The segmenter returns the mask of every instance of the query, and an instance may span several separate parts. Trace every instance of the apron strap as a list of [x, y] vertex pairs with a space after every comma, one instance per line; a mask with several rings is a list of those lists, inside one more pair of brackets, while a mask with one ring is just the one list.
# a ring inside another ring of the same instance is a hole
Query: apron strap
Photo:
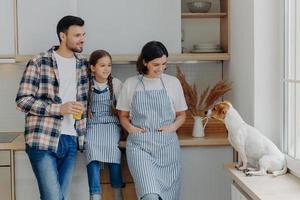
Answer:
[[[135, 87], [135, 92], [137, 88], [139, 83], [142, 83], [142, 85], [145, 92], [146, 90], [146, 88], [144, 83], [143, 83], [143, 79], [144, 75], [139, 75], [141, 76], [137, 77], [139, 81], [138, 82]], [[164, 90], [166, 91], [166, 88], [164, 83], [162, 79], [162, 77], [160, 77], [161, 82]]]

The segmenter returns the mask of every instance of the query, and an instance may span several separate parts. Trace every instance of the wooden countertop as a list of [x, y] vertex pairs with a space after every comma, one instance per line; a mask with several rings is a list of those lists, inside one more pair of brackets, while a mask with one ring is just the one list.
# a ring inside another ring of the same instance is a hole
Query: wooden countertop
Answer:
[[239, 171], [234, 168], [234, 164], [230, 163], [231, 164], [225, 164], [225, 167], [229, 172], [232, 178], [242, 190], [248, 194], [253, 200], [296, 200], [300, 199], [300, 179], [293, 175], [289, 173], [278, 177], [274, 177], [270, 174], [266, 176], [258, 176], [246, 177], [243, 172]]
[[[230, 145], [225, 135], [217, 135], [219, 134], [210, 135], [207, 137], [199, 138], [195, 138], [190, 135], [192, 134], [185, 134], [185, 135], [181, 133], [181, 134], [178, 135], [181, 147], [191, 147], [212, 146], [226, 146]], [[23, 150], [25, 149], [24, 138], [23, 132], [0, 132], [0, 134], [19, 134], [19, 136], [15, 138], [12, 142], [8, 143], [0, 143], [0, 150], [5, 150], [3, 149], [12, 150]], [[121, 141], [120, 143], [120, 147], [125, 147], [126, 145], [126, 141]]]

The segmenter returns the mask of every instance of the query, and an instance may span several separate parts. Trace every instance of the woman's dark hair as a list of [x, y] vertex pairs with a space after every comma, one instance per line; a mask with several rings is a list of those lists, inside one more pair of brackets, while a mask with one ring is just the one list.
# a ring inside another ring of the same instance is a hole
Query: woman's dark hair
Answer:
[[84, 26], [84, 20], [79, 17], [68, 15], [69, 16], [65, 16], [61, 19], [60, 20], [57, 25], [57, 35], [59, 39], [59, 40], [61, 43], [60, 32], [67, 33], [67, 29], [68, 30], [70, 26], [75, 25], [80, 26]]
[[145, 61], [146, 63], [157, 58], [159, 58], [163, 56], [164, 54], [167, 58], [168, 56], [168, 52], [166, 48], [161, 42], [157, 41], [151, 41], [149, 42], [143, 46], [142, 50], [139, 56], [136, 64], [138, 73], [141, 74], [146, 74], [148, 73], [148, 69], [147, 68], [144, 64]]
[[[88, 70], [89, 78], [89, 82], [88, 101], [88, 117], [91, 118], [92, 118], [92, 112], [91, 112], [93, 100], [93, 90], [92, 92], [94, 81], [93, 83], [94, 76], [92, 70], [91, 72], [91, 68], [92, 64], [94, 67], [97, 63], [98, 59], [100, 59], [104, 57], [109, 57], [111, 61], [112, 59], [112, 58], [110, 54], [107, 51], [103, 50], [97, 50], [91, 53], [89, 60], [89, 66]], [[113, 84], [112, 82], [113, 78], [110, 73], [107, 82], [108, 80], [108, 84], [110, 95], [110, 101], [112, 114], [117, 115], [117, 110], [115, 107], [116, 102], [114, 97]]]

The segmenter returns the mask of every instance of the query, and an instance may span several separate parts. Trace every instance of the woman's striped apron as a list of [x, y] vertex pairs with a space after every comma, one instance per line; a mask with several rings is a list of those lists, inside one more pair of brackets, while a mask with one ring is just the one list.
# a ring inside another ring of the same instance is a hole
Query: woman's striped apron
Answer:
[[138, 84], [142, 84], [144, 89], [140, 91], [135, 91], [132, 101], [131, 122], [136, 127], [144, 128], [147, 132], [129, 134], [127, 140], [126, 151], [129, 168], [134, 180], [137, 193], [139, 199], [146, 194], [155, 193], [159, 194], [163, 200], [175, 200], [179, 199], [180, 187], [180, 173], [181, 169], [180, 160], [180, 148], [176, 132], [161, 132], [157, 130], [163, 126], [173, 124], [175, 118], [175, 114], [172, 110], [171, 103], [162, 80], [163, 89], [159, 90], [149, 90], [147, 91], [141, 77]]
[[92, 110], [93, 118], [88, 120], [87, 125], [87, 133], [85, 139], [85, 151], [87, 162], [88, 163], [95, 160], [107, 163], [120, 163], [121, 153], [119, 149], [120, 131], [120, 126], [119, 121], [117, 116], [112, 115], [111, 111], [109, 89], [107, 88], [101, 91], [94, 88], [93, 93], [93, 99]]

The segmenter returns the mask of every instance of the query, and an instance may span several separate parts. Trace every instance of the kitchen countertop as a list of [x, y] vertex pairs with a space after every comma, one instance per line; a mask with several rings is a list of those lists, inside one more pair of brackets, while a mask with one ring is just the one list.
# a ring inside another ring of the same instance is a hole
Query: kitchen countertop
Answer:
[[[191, 134], [178, 134], [180, 145], [182, 147], [191, 147], [212, 146], [226, 146], [230, 145], [225, 135], [220, 135], [216, 134], [207, 136], [208, 137], [196, 138], [192, 137]], [[4, 143], [0, 143], [0, 150], [5, 150], [3, 149], [10, 150], [24, 150], [25, 148], [24, 140], [24, 136], [23, 132], [0, 132], [0, 136], [2, 134], [18, 134], [18, 136], [11, 142]], [[120, 147], [125, 147], [126, 145], [126, 141], [121, 141], [120, 143]]]
[[232, 178], [242, 190], [254, 200], [281, 200], [285, 199], [290, 200], [298, 200], [300, 197], [300, 179], [293, 175], [289, 173], [274, 178], [271, 174], [264, 176], [254, 176], [248, 177], [242, 172], [234, 168], [234, 164], [230, 163], [231, 164], [225, 164], [225, 168], [229, 171], [229, 173]]

